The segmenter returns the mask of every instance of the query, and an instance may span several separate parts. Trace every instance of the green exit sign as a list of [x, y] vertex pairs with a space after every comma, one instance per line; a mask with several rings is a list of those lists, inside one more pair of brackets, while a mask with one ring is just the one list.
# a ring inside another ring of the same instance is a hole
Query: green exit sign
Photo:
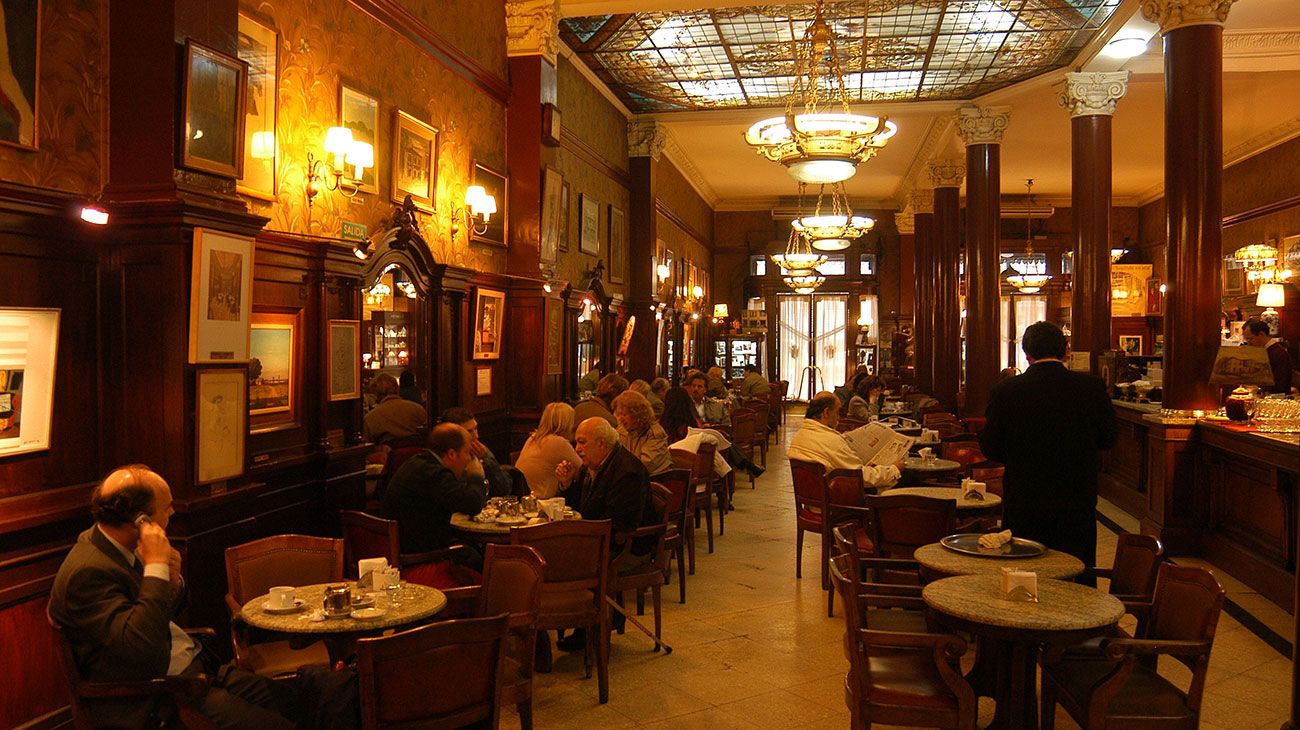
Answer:
[[343, 220], [341, 224], [341, 237], [345, 240], [352, 240], [361, 241], [365, 240], [368, 234], [368, 228], [365, 224]]

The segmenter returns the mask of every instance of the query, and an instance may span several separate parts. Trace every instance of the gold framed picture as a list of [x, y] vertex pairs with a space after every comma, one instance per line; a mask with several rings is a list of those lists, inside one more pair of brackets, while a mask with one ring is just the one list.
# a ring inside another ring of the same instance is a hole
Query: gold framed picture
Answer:
[[437, 146], [438, 130], [404, 111], [395, 110], [392, 143], [391, 199], [400, 205], [409, 194], [415, 206], [426, 212], [433, 212], [436, 192]]
[[248, 65], [242, 61], [188, 39], [185, 48], [181, 161], [182, 167], [237, 179], [242, 177], [244, 135], [243, 131]]
[[289, 421], [293, 419], [297, 381], [296, 372], [297, 324], [298, 318], [295, 314], [258, 313], [252, 315], [250, 335], [249, 384], [249, 409], [252, 416], [276, 413], [287, 413]]
[[248, 65], [247, 89], [245, 95], [241, 176], [237, 182], [237, 192], [263, 200], [274, 200], [277, 190], [277, 168], [278, 58], [279, 36], [268, 19], [265, 23], [241, 10], [238, 17], [238, 57]]
[[472, 360], [488, 359], [500, 359], [501, 348], [505, 293], [501, 291], [483, 288], [478, 288], [475, 293], [474, 302], [474, 316], [472, 332]]
[[375, 153], [374, 158], [376, 165], [366, 168], [357, 187], [360, 192], [378, 194], [379, 165], [379, 103], [377, 99], [356, 89], [347, 82], [342, 82], [340, 86], [339, 111], [339, 125], [352, 131], [353, 140], [370, 144]]
[[252, 238], [196, 227], [194, 235], [191, 290], [189, 362], [193, 363], [212, 362], [243, 362], [248, 360], [254, 242]]

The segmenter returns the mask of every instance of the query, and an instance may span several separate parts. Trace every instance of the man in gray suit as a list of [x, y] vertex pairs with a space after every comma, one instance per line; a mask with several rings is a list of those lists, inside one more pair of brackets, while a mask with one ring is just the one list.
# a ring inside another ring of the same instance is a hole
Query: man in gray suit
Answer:
[[[165, 531], [173, 511], [170, 485], [145, 465], [131, 465], [114, 470], [92, 492], [91, 514], [96, 524], [82, 534], [59, 569], [50, 597], [49, 614], [71, 643], [81, 677], [90, 681], [135, 681], [177, 675], [213, 674], [212, 688], [198, 704], [199, 710], [221, 728], [290, 728], [294, 726], [280, 711], [293, 709], [292, 691], [275, 688], [265, 679], [228, 665], [219, 668], [173, 620], [185, 596], [179, 553], [169, 543]], [[96, 701], [87, 705], [96, 728], [181, 727], [174, 705], [167, 701], [133, 698]]]

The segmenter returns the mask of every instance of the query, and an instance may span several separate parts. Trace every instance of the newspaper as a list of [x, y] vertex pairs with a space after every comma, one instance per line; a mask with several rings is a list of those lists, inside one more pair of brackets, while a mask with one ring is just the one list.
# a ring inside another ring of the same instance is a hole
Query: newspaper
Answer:
[[916, 439], [898, 433], [878, 422], [873, 422], [848, 432], [843, 435], [850, 446], [866, 465], [878, 465], [895, 464], [905, 458]]

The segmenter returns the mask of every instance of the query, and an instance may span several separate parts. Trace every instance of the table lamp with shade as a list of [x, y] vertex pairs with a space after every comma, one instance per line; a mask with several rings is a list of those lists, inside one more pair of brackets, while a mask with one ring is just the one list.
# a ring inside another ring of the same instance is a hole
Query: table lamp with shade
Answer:
[[1271, 332], [1277, 334], [1280, 330], [1280, 315], [1276, 307], [1285, 307], [1285, 291], [1283, 283], [1260, 283], [1255, 305], [1265, 308], [1261, 315], [1261, 320], [1268, 324]]

